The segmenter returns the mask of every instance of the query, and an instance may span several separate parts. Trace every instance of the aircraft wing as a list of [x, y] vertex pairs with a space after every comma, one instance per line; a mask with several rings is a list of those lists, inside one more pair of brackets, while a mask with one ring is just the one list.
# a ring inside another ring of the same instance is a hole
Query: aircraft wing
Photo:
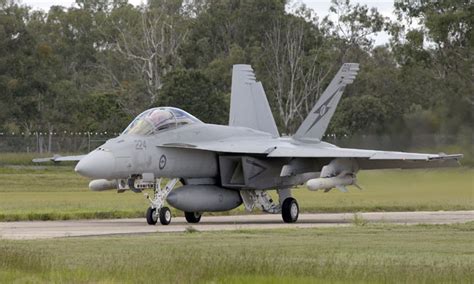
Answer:
[[464, 156], [461, 154], [450, 155], [442, 154], [436, 154], [414, 153], [404, 152], [386, 151], [368, 150], [344, 148], [333, 147], [319, 148], [308, 146], [299, 145], [294, 147], [280, 147], [268, 154], [268, 157], [289, 157], [312, 158], [353, 158], [357, 160], [361, 169], [376, 169], [399, 168], [429, 168], [442, 167], [459, 166], [459, 160]]
[[356, 149], [333, 147], [319, 147], [313, 144], [295, 144], [248, 138], [249, 139], [242, 138], [240, 139], [228, 139], [213, 141], [203, 141], [192, 143], [166, 143], [159, 146], [162, 147], [185, 148], [227, 153], [235, 153], [251, 155], [254, 154], [265, 155], [270, 158], [322, 158], [326, 159], [341, 158], [356, 158], [361, 169], [416, 168], [430, 168], [459, 166], [459, 161], [463, 155], [455, 154], [457, 155], [434, 154], [399, 152]]
[[36, 163], [49, 162], [62, 162], [75, 161], [79, 161], [84, 157], [87, 155], [66, 156], [55, 155], [52, 157], [42, 158], [38, 158], [31, 160]]

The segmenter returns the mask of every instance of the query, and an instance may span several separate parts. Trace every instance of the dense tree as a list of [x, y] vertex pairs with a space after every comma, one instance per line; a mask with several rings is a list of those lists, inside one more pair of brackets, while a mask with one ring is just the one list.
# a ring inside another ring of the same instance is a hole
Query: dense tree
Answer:
[[332, 47], [321, 39], [321, 33], [313, 19], [310, 10], [308, 14], [304, 9], [296, 11], [296, 15], [287, 15], [273, 20], [271, 29], [266, 32], [262, 50], [262, 60], [269, 77], [267, 81], [269, 94], [273, 96], [281, 127], [284, 133], [293, 133], [309, 112], [321, 94], [325, 85], [336, 64], [328, 58], [339, 52], [328, 52]]
[[[180, 65], [180, 59], [178, 51], [188, 34], [187, 12], [180, 8], [183, 1], [169, 0], [150, 1], [150, 5], [137, 8], [126, 6], [113, 11], [108, 23], [112, 31], [111, 36], [107, 37], [112, 60], [126, 61], [127, 65], [127, 75], [131, 73], [142, 82], [145, 89], [145, 96], [139, 106], [143, 108], [152, 104], [158, 100], [163, 78], [169, 72]], [[113, 75], [113, 62], [103, 67], [110, 70]], [[133, 96], [126, 98], [133, 100]], [[123, 80], [117, 83], [122, 84]]]
[[[447, 1], [422, 1], [415, 3], [408, 1], [400, 1], [394, 4], [398, 15], [398, 22], [391, 24], [396, 28], [391, 28], [394, 38], [392, 42], [393, 52], [405, 75], [400, 80], [404, 87], [404, 92], [411, 95], [414, 104], [420, 105], [423, 111], [431, 112], [430, 118], [438, 121], [436, 128], [428, 130], [448, 134], [460, 134], [472, 137], [472, 129], [474, 97], [472, 77], [473, 32], [472, 28], [474, 20], [473, 16], [474, 10], [471, 1], [465, 0], [461, 1], [449, 0]], [[400, 28], [400, 21], [410, 23], [416, 20], [421, 27], [411, 28], [409, 24], [404, 28]]]
[[[357, 80], [347, 89], [330, 127], [330, 133], [349, 135], [370, 134], [406, 134], [421, 133], [457, 136], [471, 142], [474, 100], [472, 69], [474, 8], [469, 0], [425, 1], [395, 1], [395, 9], [398, 19], [391, 21], [373, 9], [345, 0], [332, 0], [331, 16], [320, 20], [312, 10], [300, 5], [289, 7], [286, 0], [193, 0], [154, 0], [140, 6], [132, 6], [125, 0], [77, 0], [75, 7], [67, 8], [54, 6], [47, 12], [35, 11], [14, 1], [0, 0], [0, 131], [31, 133], [37, 131], [53, 133], [64, 130], [120, 132], [136, 114], [151, 106], [170, 105], [181, 107], [207, 122], [226, 124], [227, 120], [232, 65], [238, 63], [252, 64], [258, 77], [263, 83], [275, 117], [281, 132], [291, 134], [306, 116], [342, 62], [359, 62], [362, 66]], [[391, 34], [390, 44], [375, 47], [371, 35], [384, 30]]]
[[225, 124], [228, 122], [228, 101], [223, 95], [218, 93], [211, 81], [200, 71], [186, 70], [178, 70], [170, 73], [165, 76], [163, 84], [162, 94], [158, 105], [167, 106], [172, 106], [177, 107], [197, 116], [201, 120], [208, 123]]

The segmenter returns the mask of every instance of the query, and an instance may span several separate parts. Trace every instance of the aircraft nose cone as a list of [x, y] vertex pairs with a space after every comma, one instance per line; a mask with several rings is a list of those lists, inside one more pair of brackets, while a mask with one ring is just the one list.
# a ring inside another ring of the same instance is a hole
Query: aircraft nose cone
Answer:
[[97, 150], [90, 153], [78, 162], [74, 170], [79, 174], [86, 177], [94, 179], [99, 179], [101, 178], [106, 179], [110, 177], [113, 173], [115, 169], [115, 159], [112, 153], [107, 151]]

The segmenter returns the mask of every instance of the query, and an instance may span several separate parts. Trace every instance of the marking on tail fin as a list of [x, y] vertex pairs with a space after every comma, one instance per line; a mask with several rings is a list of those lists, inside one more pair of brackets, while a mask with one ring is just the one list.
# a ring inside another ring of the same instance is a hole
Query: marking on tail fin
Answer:
[[340, 87], [342, 88], [337, 89], [321, 106], [316, 109], [313, 113], [318, 115], [316, 119], [315, 120], [306, 131], [305, 134], [309, 132], [328, 112], [331, 108], [331, 106], [329, 106], [329, 104], [332, 100], [337, 93], [338, 95], [338, 92], [343, 91], [344, 87]]

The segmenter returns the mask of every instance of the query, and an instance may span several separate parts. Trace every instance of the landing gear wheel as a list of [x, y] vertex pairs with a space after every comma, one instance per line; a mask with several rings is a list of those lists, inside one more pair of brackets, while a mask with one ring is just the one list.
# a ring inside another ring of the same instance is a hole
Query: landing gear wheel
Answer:
[[202, 215], [200, 213], [196, 212], [185, 212], [185, 218], [188, 223], [198, 223], [200, 220]]
[[148, 224], [151, 225], [156, 225], [156, 224], [158, 220], [158, 215], [156, 211], [156, 208], [153, 208], [149, 207], [146, 212], [146, 219]]
[[294, 198], [290, 197], [285, 199], [282, 205], [282, 217], [285, 223], [293, 223], [297, 221], [299, 214], [299, 207], [297, 202]]
[[164, 207], [160, 209], [159, 216], [160, 222], [162, 225], [166, 225], [170, 224], [171, 220], [171, 212], [169, 208], [168, 207]]

